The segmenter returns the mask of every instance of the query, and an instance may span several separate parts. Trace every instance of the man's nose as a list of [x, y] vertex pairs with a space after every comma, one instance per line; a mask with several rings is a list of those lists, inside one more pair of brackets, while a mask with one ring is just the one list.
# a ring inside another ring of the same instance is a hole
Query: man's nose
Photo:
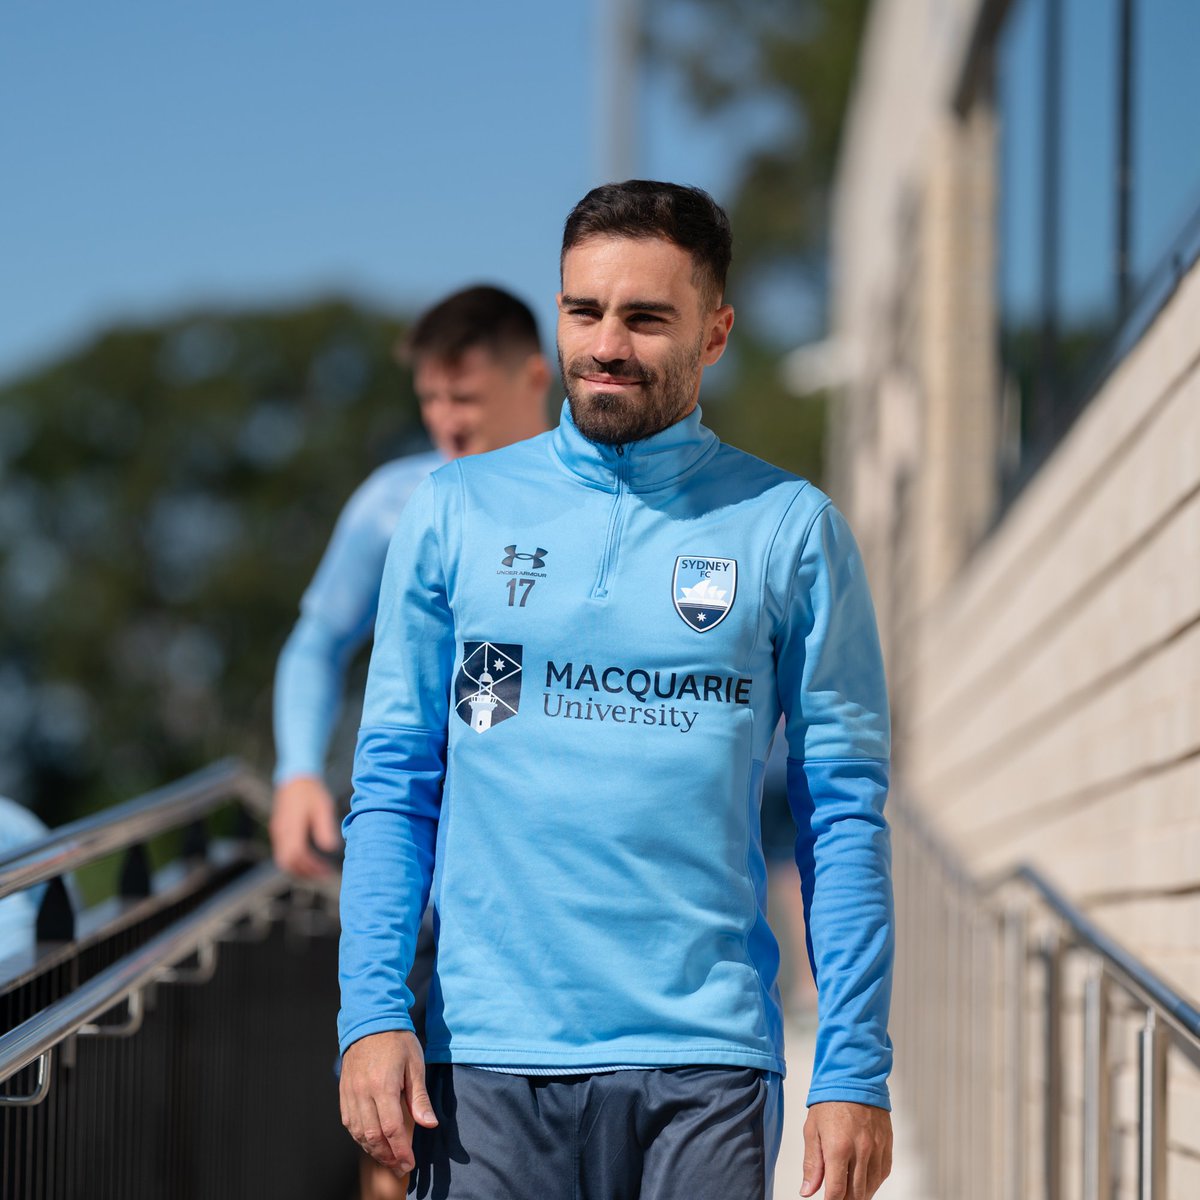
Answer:
[[614, 316], [604, 318], [596, 328], [596, 337], [592, 347], [593, 357], [601, 363], [612, 363], [622, 361], [632, 356], [632, 346], [628, 329], [623, 321]]
[[472, 411], [470, 407], [464, 404], [450, 404], [447, 409], [445, 420], [447, 425], [456, 433], [460, 433], [470, 426]]

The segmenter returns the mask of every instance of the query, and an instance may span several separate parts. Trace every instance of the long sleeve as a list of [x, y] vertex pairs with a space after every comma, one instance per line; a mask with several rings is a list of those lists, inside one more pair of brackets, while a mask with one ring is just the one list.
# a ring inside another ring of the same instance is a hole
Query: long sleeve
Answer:
[[810, 956], [819, 993], [817, 1046], [808, 1103], [842, 1099], [890, 1108], [887, 1083], [893, 1054], [887, 1029], [894, 951], [894, 924], [889, 833], [883, 812], [888, 787], [890, 743], [886, 687], [874, 615], [862, 562], [847, 524], [828, 503], [813, 518], [791, 572], [790, 589], [776, 646], [780, 698], [787, 721], [789, 802], [799, 831], [795, 852], [802, 879]]
[[318, 615], [303, 613], [291, 633], [280, 655], [275, 676], [273, 714], [277, 761], [273, 780], [278, 784], [300, 775], [321, 775], [342, 697], [346, 665], [365, 638], [353, 636], [332, 626]]
[[342, 1049], [364, 1036], [387, 1030], [413, 1029], [408, 1010], [414, 999], [404, 983], [413, 959], [418, 925], [430, 891], [445, 766], [448, 707], [455, 642], [441, 550], [444, 540], [437, 513], [438, 480], [429, 478], [415, 491], [394, 534], [384, 568], [375, 638], [355, 759], [353, 804], [343, 827], [346, 843], [341, 898], [342, 927], [340, 973], [342, 992], [339, 1038]]
[[315, 575], [301, 601], [301, 615], [281, 652], [275, 676], [273, 714], [277, 761], [273, 779], [277, 784], [299, 775], [321, 775], [342, 701], [347, 665], [369, 637], [375, 619], [382, 571], [391, 535], [413, 489], [441, 460], [434, 454], [387, 464], [364, 482], [345, 505]]

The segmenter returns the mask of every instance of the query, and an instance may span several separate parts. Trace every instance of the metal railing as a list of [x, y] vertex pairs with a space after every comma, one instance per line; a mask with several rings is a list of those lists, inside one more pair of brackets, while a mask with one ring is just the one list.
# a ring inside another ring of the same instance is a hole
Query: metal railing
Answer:
[[[931, 1165], [935, 1196], [942, 1200], [1109, 1200], [1119, 1195], [1145, 1200], [1168, 1200], [1168, 1055], [1200, 1068], [1200, 1012], [1072, 904], [1038, 872], [1025, 864], [987, 881], [972, 880], [911, 808], [898, 803], [892, 816], [899, 939], [894, 1007], [898, 1073]], [[1114, 1114], [1113, 1079], [1124, 1074], [1133, 1082], [1135, 1097], [1121, 1120]], [[1121, 1153], [1130, 1123], [1136, 1141], [1133, 1155]], [[1180, 1144], [1181, 1155], [1200, 1150]]]
[[61, 827], [41, 839], [0, 858], [0, 898], [56, 878], [114, 852], [141, 844], [160, 834], [201, 822], [216, 810], [240, 801], [263, 819], [269, 817], [271, 804], [270, 791], [264, 781], [239, 761], [226, 758], [175, 783]]
[[[259, 821], [270, 808], [266, 783], [238, 762], [223, 762], [158, 791], [57, 830], [0, 862], [0, 897], [45, 882], [35, 948], [0, 965], [0, 1195], [29, 1200], [46, 1197], [339, 1197], [350, 1194], [357, 1167], [354, 1146], [339, 1127], [334, 1077], [336, 993], [336, 897], [332, 890], [295, 884], [267, 859]], [[76, 915], [63, 882], [65, 874], [111, 854], [123, 854], [118, 898]], [[173, 830], [184, 832], [182, 858], [152, 875], [145, 842]], [[220, 810], [230, 809], [233, 837], [214, 838], [210, 828]]]

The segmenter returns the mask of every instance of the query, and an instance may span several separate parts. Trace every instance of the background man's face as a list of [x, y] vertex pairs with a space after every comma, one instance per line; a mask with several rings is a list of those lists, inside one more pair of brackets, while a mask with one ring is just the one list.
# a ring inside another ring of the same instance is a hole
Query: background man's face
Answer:
[[559, 361], [575, 424], [586, 437], [605, 444], [620, 444], [648, 437], [679, 420], [696, 406], [703, 368], [717, 361], [724, 349], [734, 314], [728, 305], [712, 309], [694, 280], [690, 253], [664, 239], [597, 236], [583, 240], [568, 251], [563, 260], [563, 290], [559, 296], [558, 339]]
[[496, 355], [483, 346], [471, 347], [454, 361], [424, 356], [415, 364], [414, 387], [419, 400], [422, 419], [436, 448], [449, 459], [493, 450], [530, 435], [530, 419], [538, 419], [545, 391], [545, 365], [540, 355], [516, 356], [512, 361]]

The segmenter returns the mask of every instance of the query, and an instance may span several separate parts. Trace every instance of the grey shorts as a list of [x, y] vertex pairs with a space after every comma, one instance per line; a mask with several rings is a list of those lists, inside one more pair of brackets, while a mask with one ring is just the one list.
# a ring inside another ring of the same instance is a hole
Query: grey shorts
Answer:
[[422, 1200], [732, 1200], [769, 1200], [782, 1126], [782, 1090], [780, 1076], [752, 1068], [697, 1066], [561, 1076], [521, 1076], [443, 1064], [429, 1065], [427, 1084], [439, 1125], [435, 1130], [418, 1129], [414, 1143], [416, 1162], [408, 1193]]

